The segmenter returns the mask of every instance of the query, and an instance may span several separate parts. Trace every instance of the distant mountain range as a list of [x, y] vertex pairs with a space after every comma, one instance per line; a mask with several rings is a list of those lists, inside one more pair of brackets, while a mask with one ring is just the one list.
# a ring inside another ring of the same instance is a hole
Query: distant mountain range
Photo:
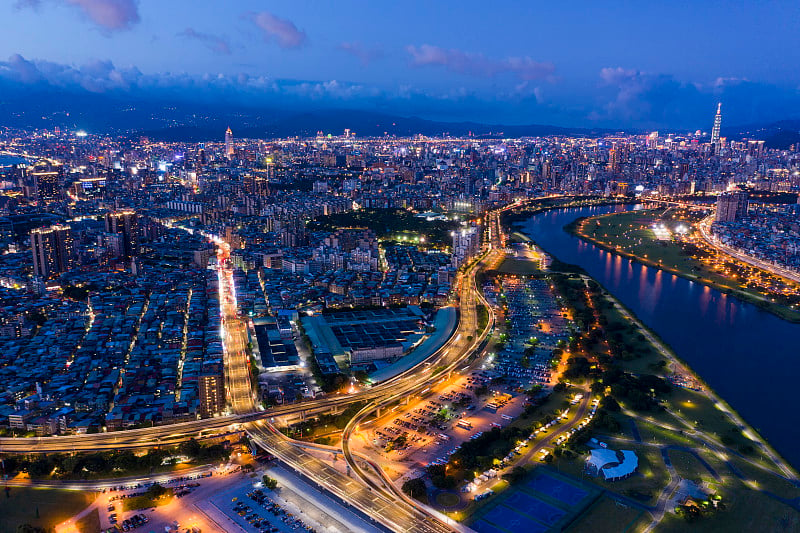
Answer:
[[792, 145], [796, 145], [800, 144], [800, 120], [784, 120], [766, 124], [748, 125], [722, 129], [723, 135], [731, 139], [738, 140], [745, 138], [765, 140], [765, 147], [779, 149], [787, 149]]
[[[296, 109], [253, 107], [216, 101], [202, 102], [184, 102], [179, 97], [157, 100], [135, 93], [93, 93], [86, 91], [66, 91], [52, 86], [26, 87], [0, 82], [0, 127], [84, 129], [90, 132], [149, 137], [155, 140], [196, 142], [222, 140], [226, 128], [230, 126], [236, 138], [279, 138], [292, 136], [313, 137], [318, 131], [339, 136], [346, 128], [360, 136], [410, 136], [416, 134], [431, 136], [445, 135], [490, 138], [514, 138], [530, 136], [564, 135], [594, 137], [623, 132], [618, 130], [533, 124], [520, 125], [485, 124], [473, 122], [446, 122], [354, 109], [320, 109], [301, 112]], [[731, 139], [756, 138], [765, 140], [768, 147], [783, 149], [800, 142], [800, 120], [786, 120], [772, 123], [723, 128], [723, 135]], [[626, 133], [642, 133], [634, 129], [627, 129]]]
[[[325, 134], [341, 135], [348, 128], [357, 135], [371, 137], [387, 135], [402, 137], [418, 134], [429, 136], [449, 135], [491, 138], [515, 138], [529, 136], [564, 135], [595, 137], [610, 133], [612, 130], [562, 127], [547, 125], [512, 125], [484, 124], [472, 122], [442, 122], [413, 117], [405, 117], [365, 111], [337, 109], [299, 113], [267, 120], [257, 126], [232, 127], [237, 138], [277, 138], [293, 136], [309, 137], [321, 131]], [[159, 140], [171, 140], [196, 141], [222, 138], [222, 130], [218, 124], [209, 125], [203, 124], [198, 126], [144, 130], [138, 133]]]
[[598, 136], [613, 132], [605, 129], [575, 128], [536, 124], [524, 125], [483, 124], [472, 122], [443, 122], [354, 109], [325, 109], [304, 111], [244, 106], [226, 103], [191, 103], [175, 101], [156, 101], [131, 95], [63, 91], [50, 87], [20, 89], [20, 86], [0, 84], [0, 127], [84, 129], [91, 132], [105, 132], [113, 134], [145, 135], [157, 140], [198, 142], [222, 139], [226, 128], [230, 126], [237, 138], [264, 138], [298, 136], [314, 136], [318, 131], [338, 135], [348, 128], [360, 136], [408, 136], [416, 134], [491, 137], [511, 137], [557, 135]]

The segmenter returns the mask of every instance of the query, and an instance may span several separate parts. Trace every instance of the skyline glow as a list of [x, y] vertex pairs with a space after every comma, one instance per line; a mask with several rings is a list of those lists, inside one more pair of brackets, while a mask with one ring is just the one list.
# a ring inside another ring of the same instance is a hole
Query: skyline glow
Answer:
[[469, 0], [452, 7], [411, 1], [398, 5], [377, 5], [359, 1], [320, 5], [303, 2], [241, 0], [222, 6], [177, 0], [167, 3], [148, 0], [24, 0], [0, 6], [0, 29], [6, 37], [0, 47], [0, 80], [13, 86], [53, 85], [62, 89], [152, 97], [177, 94], [189, 100], [225, 99], [257, 106], [336, 107], [368, 109], [441, 120], [472, 120], [508, 124], [547, 123], [570, 126], [709, 129], [716, 101], [724, 101], [728, 126], [800, 117], [800, 75], [794, 68], [800, 55], [791, 25], [800, 13], [795, 2], [777, 1], [756, 5], [736, 1], [719, 7], [686, 3], [638, 6], [584, 3], [580, 9], [515, 2], [494, 6]]

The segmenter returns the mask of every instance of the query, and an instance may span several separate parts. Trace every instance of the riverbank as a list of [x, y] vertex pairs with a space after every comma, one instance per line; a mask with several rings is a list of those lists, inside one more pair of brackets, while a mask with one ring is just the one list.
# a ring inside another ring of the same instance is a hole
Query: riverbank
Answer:
[[[566, 232], [604, 250], [626, 258], [632, 261], [714, 288], [722, 293], [731, 295], [792, 323], [800, 323], [800, 312], [774, 301], [757, 290], [745, 287], [730, 278], [715, 272], [701, 261], [689, 255], [678, 245], [671, 241], [658, 241], [642, 235], [642, 231], [637, 232], [623, 229], [629, 221], [631, 212], [609, 214], [577, 219], [563, 228]], [[602, 240], [589, 232], [590, 224], [598, 220], [605, 220], [606, 224], [602, 226], [604, 233]], [[637, 212], [635, 216], [648, 217], [648, 213]], [[621, 235], [622, 231], [629, 231], [633, 237]], [[614, 219], [610, 224], [606, 219]]]
[[[562, 269], [574, 267], [573, 273], [578, 275], [586, 282], [596, 282], [603, 290], [603, 297], [613, 305], [616, 310], [644, 336], [647, 342], [662, 357], [668, 362], [665, 368], [671, 370], [674, 375], [681, 376], [677, 385], [689, 390], [707, 395], [713, 402], [718, 410], [726, 414], [733, 422], [731, 429], [737, 429], [750, 440], [756, 442], [769, 455], [772, 462], [782, 470], [783, 474], [791, 478], [800, 479], [796, 470], [786, 461], [780, 455], [758, 431], [744, 420], [705, 380], [693, 370], [687, 362], [681, 359], [669, 345], [655, 332], [649, 328], [604, 287], [581, 268], [574, 265], [568, 265], [553, 257], [553, 267]], [[598, 246], [612, 253], [616, 253], [635, 261], [636, 257], [588, 237], [579, 230], [582, 221], [599, 217], [577, 218], [573, 223], [565, 225], [563, 229], [568, 233]], [[647, 259], [641, 258], [640, 263], [672, 273], [677, 273]], [[642, 371], [641, 365], [631, 368], [630, 361], [624, 366], [633, 371]], [[620, 216], [632, 212], [599, 215], [607, 217]], [[606, 321], [610, 318], [606, 310]], [[689, 276], [682, 276], [690, 280]]]
[[[796, 502], [800, 492], [796, 473], [749, 424], [744, 421], [674, 350], [602, 285], [593, 305], [605, 318], [601, 334], [612, 340], [618, 330], [623, 337], [637, 339], [640, 334], [658, 353], [649, 352], [618, 360], [619, 369], [634, 376], [652, 374], [666, 378], [684, 376], [679, 379], [670, 379], [673, 391], [660, 397], [663, 409], [639, 409], [619, 390], [608, 388], [614, 395], [623, 394], [619, 402], [621, 410], [613, 415], [619, 422], [618, 428], [596, 428], [594, 434], [614, 448], [633, 450], [642, 458], [640, 473], [624, 481], [607, 483], [592, 477], [590, 481], [624, 498], [645, 498], [645, 506], [654, 518], [646, 524], [638, 523], [634, 530], [648, 530], [658, 524], [676, 530], [684, 521], [671, 514], [678, 480], [686, 478], [700, 482], [704, 487], [723, 496], [727, 510], [701, 520], [704, 528], [747, 522], [755, 514], [763, 518], [762, 526], [777, 526], [789, 516], [799, 516]], [[566, 459], [560, 453], [555, 465], [563, 472], [585, 479], [582, 460]], [[580, 266], [570, 273], [574, 279], [581, 279], [588, 285], [597, 278], [589, 277]], [[620, 318], [628, 327], [619, 331]], [[554, 257], [554, 265], [563, 265], [558, 258]], [[527, 233], [540, 246], [534, 234]]]

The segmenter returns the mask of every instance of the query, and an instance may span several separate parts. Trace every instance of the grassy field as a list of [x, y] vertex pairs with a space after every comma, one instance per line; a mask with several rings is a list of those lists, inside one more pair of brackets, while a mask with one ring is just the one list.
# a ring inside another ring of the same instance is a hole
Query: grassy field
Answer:
[[146, 493], [142, 495], [129, 498], [122, 500], [123, 511], [133, 511], [141, 509], [166, 505], [172, 501], [173, 497], [173, 489], [167, 489], [162, 495], [158, 496]]
[[657, 443], [667, 445], [680, 445], [685, 446], [694, 444], [693, 440], [677, 432], [664, 428], [656, 423], [652, 423], [644, 420], [637, 420], [636, 422], [640, 437], [645, 442]]
[[[793, 321], [800, 321], [800, 313], [765, 297], [761, 290], [746, 286], [730, 276], [715, 271], [702, 261], [693, 257], [686, 252], [677, 240], [658, 240], [651, 228], [654, 223], [658, 222], [662, 209], [653, 211], [633, 211], [599, 216], [588, 219], [582, 224], [575, 227], [573, 231], [579, 236], [601, 247], [645, 264], [656, 267], [676, 275], [711, 286], [726, 293], [731, 293], [740, 298], [776, 314], [782, 318]], [[669, 221], [666, 226], [673, 227], [677, 225], [677, 221]]]
[[736, 457], [732, 457], [730, 460], [739, 471], [746, 477], [755, 481], [758, 488], [767, 490], [783, 498], [792, 499], [800, 498], [800, 489], [783, 478], [776, 475], [772, 475], [764, 472], [760, 469]]
[[657, 449], [640, 445], [626, 444], [617, 448], [635, 451], [639, 459], [639, 468], [637, 474], [623, 480], [611, 482], [606, 482], [599, 478], [586, 476], [582, 474], [585, 464], [585, 456], [570, 460], [562, 458], [553, 463], [553, 468], [559, 469], [558, 471], [592, 483], [601, 487], [636, 499], [646, 504], [654, 504], [661, 490], [668, 484], [668, 474], [660, 453]]
[[101, 530], [101, 523], [98, 509], [93, 509], [91, 512], [75, 523], [76, 528], [81, 533], [96, 533]]
[[0, 533], [15, 533], [20, 525], [28, 524], [51, 530], [57, 525], [86, 508], [94, 499], [94, 494], [85, 492], [48, 489], [41, 489], [10, 487], [7, 498], [5, 492], [0, 498]]
[[656, 530], [660, 533], [684, 533], [688, 531], [696, 533], [739, 532], [779, 533], [800, 531], [800, 514], [792, 508], [757, 491], [742, 488], [724, 492], [725, 510], [719, 511], [711, 517], [705, 517], [690, 524], [669, 511]]
[[498, 269], [498, 272], [503, 274], [518, 275], [527, 275], [540, 273], [539, 264], [538, 262], [521, 259], [506, 257]]
[[[670, 395], [670, 403], [676, 412], [700, 430], [713, 434], [721, 439], [725, 437], [725, 444], [735, 448], [748, 445], [754, 445], [751, 440], [744, 436], [741, 431], [730, 419], [727, 415], [717, 408], [715, 404], [706, 396], [691, 390], [675, 387]], [[656, 417], [671, 425], [680, 426], [680, 422], [668, 413], [664, 413]]]
[[641, 510], [621, 505], [607, 496], [603, 496], [572, 524], [566, 531], [570, 533], [597, 533], [601, 532], [614, 533], [636, 532], [641, 530], [644, 525], [649, 522], [647, 515]]
[[672, 465], [679, 476], [685, 479], [713, 483], [717, 483], [711, 474], [694, 455], [688, 452], [680, 450], [669, 450], [668, 453]]

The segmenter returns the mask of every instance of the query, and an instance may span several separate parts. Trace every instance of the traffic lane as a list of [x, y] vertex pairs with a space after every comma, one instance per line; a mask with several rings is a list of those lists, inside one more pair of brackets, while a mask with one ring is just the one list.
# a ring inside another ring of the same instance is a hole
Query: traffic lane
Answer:
[[323, 487], [344, 501], [349, 502], [380, 523], [395, 530], [415, 532], [427, 532], [450, 531], [445, 525], [430, 518], [425, 514], [404, 503], [388, 499], [334, 469], [323, 462], [293, 446], [280, 437], [259, 426], [253, 433], [254, 440], [260, 445], [297, 471], [306, 474]]
[[[112, 449], [123, 447], [135, 448], [162, 444], [156, 440], [169, 433], [190, 431], [196, 428], [195, 432], [205, 429], [224, 427], [228, 418], [232, 418], [231, 423], [238, 419], [254, 417], [255, 419], [295, 413], [310, 409], [319, 408], [325, 400], [305, 403], [280, 409], [274, 409], [269, 412], [247, 413], [237, 416], [225, 417], [225, 421], [217, 421], [210, 419], [132, 430], [101, 434], [91, 437], [86, 435], [72, 436], [61, 436], [27, 439], [0, 439], [0, 451], [18, 453], [30, 452], [85, 451], [96, 449]], [[391, 380], [372, 388], [365, 396], [368, 400], [380, 396], [385, 389], [393, 388], [399, 381]], [[426, 370], [420, 365], [397, 377], [401, 383], [412, 384], [418, 374]], [[476, 316], [473, 308], [471, 313], [464, 312], [464, 331], [474, 330]], [[436, 361], [445, 360], [453, 352], [449, 350], [440, 354]], [[460, 342], [449, 348], [457, 348], [456, 352], [463, 349], [466, 342], [463, 338]], [[141, 443], [129, 441], [131, 434], [142, 435]], [[341, 403], [338, 398], [323, 405], [329, 406]], [[45, 439], [49, 441], [46, 448], [41, 448], [40, 439]], [[468, 287], [464, 289], [470, 297], [472, 288]], [[363, 399], [353, 397], [348, 403]], [[183, 441], [190, 436], [179, 436]]]

